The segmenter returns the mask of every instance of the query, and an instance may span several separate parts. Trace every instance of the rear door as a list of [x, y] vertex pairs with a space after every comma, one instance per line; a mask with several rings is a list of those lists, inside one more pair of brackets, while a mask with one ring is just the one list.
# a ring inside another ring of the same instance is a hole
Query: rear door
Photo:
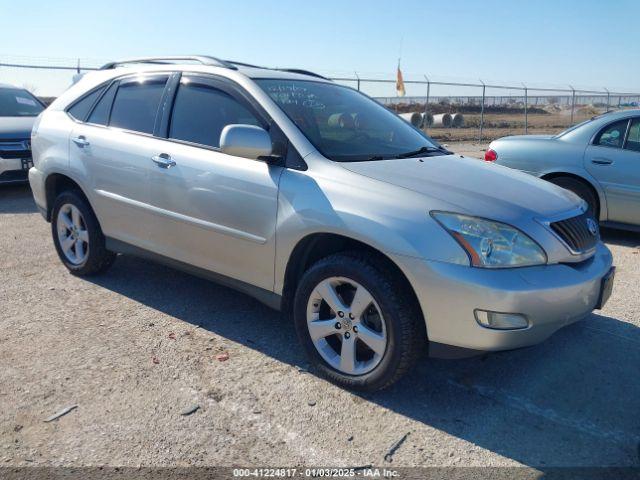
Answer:
[[587, 148], [585, 152], [585, 167], [598, 181], [602, 185], [607, 201], [608, 221], [640, 225], [640, 118], [635, 118], [619, 120], [608, 125], [598, 132], [593, 141]]
[[121, 79], [112, 83], [91, 110], [84, 123], [79, 123], [72, 133], [70, 144], [71, 164], [86, 181], [91, 190], [92, 201], [105, 235], [142, 247], [147, 247], [151, 241], [146, 226], [153, 214], [149, 206], [149, 192], [148, 185], [150, 169], [154, 166], [152, 158], [162, 141], [153, 136], [158, 124], [159, 113], [169, 74], [154, 75], [139, 75]]
[[269, 128], [268, 122], [251, 101], [226, 81], [214, 77], [198, 75], [183, 75], [177, 88], [171, 114], [165, 125], [166, 140], [152, 153], [171, 164], [155, 166], [150, 175], [150, 202], [157, 212], [150, 229], [155, 241], [154, 250], [166, 256], [269, 290], [273, 289], [273, 278], [278, 187], [282, 167], [270, 165], [264, 161], [248, 159], [224, 154], [218, 149], [221, 130], [228, 124], [249, 124]]

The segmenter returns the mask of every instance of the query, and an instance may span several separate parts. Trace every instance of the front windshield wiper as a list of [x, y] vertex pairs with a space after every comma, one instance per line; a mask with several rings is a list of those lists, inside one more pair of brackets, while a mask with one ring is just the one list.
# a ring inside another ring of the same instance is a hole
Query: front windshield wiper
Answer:
[[447, 151], [440, 147], [441, 148], [435, 147], [424, 146], [416, 150], [399, 154], [394, 158], [408, 158], [420, 155], [427, 153], [439, 152], [443, 152]]
[[382, 155], [374, 155], [367, 158], [363, 161], [376, 161], [388, 159], [399, 159], [412, 157], [429, 153], [433, 153], [437, 152], [442, 153], [451, 153], [443, 147], [438, 147], [424, 146], [414, 151], [407, 152], [396, 155], [390, 157], [386, 157]]

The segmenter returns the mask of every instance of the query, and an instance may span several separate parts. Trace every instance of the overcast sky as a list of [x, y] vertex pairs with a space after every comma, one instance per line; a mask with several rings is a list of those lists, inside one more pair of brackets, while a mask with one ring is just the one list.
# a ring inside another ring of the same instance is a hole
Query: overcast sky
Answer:
[[[330, 74], [394, 77], [400, 51], [405, 79], [420, 78], [425, 73], [436, 79], [502, 81], [543, 85], [617, 89], [627, 91], [640, 91], [640, 0], [504, 1], [500, 0], [466, 1], [459, 0], [309, 1], [298, 0], [172, 1], [30, 1], [0, 0], [3, 24], [0, 34], [0, 60], [53, 62], [52, 58], [72, 59], [78, 57], [97, 63], [111, 59], [151, 55], [200, 53], [269, 66], [299, 67]], [[27, 71], [0, 67], [0, 81], [33, 85], [41, 95], [60, 93], [69, 83], [71, 73]], [[376, 87], [372, 93], [394, 95], [394, 85]], [[407, 86], [407, 95], [424, 95], [424, 88]]]

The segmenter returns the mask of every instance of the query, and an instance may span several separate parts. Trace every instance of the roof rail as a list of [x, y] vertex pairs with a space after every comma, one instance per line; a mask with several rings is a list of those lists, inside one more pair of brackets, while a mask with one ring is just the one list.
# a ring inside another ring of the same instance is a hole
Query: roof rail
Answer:
[[241, 62], [220, 59], [212, 56], [197, 55], [193, 56], [176, 56], [154, 57], [147, 57], [130, 59], [119, 61], [110, 62], [99, 68], [103, 70], [113, 69], [122, 66], [132, 64], [156, 64], [160, 65], [176, 63], [184, 61], [198, 62], [203, 65], [227, 68], [233, 70], [238, 70], [238, 66], [263, 69], [274, 70], [311, 76], [327, 80], [331, 80], [321, 75], [304, 69], [288, 68], [271, 68], [258, 66]]
[[110, 62], [100, 67], [100, 70], [106, 70], [116, 68], [120, 66], [139, 63], [156, 64], [170, 64], [182, 61], [190, 61], [197, 62], [203, 65], [223, 67], [228, 69], [237, 70], [237, 67], [231, 63], [211, 56], [167, 56], [165, 57], [147, 57], [131, 59], [120, 61]]
[[275, 70], [292, 73], [294, 73], [311, 76], [327, 80], [331, 80], [330, 79], [321, 75], [307, 70], [294, 68], [277, 68], [273, 70]]
[[273, 70], [300, 74], [312, 76], [326, 80], [330, 80], [330, 79], [321, 75], [307, 70], [294, 68], [273, 68], [261, 66], [235, 61], [229, 60], [225, 60], [229, 63], [239, 66], [262, 69]]
[[260, 66], [259, 66], [252, 64], [230, 60], [227, 59], [226, 62], [234, 65], [252, 68], [265, 69], [269, 69], [268, 67]]

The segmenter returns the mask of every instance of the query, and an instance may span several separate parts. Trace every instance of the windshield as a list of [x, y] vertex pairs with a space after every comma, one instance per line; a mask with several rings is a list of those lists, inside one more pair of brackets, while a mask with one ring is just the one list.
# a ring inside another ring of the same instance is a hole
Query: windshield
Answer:
[[42, 112], [44, 107], [35, 97], [25, 90], [16, 88], [0, 88], [0, 117], [31, 117], [36, 116]]
[[326, 157], [335, 161], [356, 161], [379, 160], [431, 154], [438, 155], [448, 153], [435, 142], [381, 105], [357, 91], [350, 88], [330, 83], [277, 79], [257, 79], [256, 81], [281, 108], [318, 150]]

